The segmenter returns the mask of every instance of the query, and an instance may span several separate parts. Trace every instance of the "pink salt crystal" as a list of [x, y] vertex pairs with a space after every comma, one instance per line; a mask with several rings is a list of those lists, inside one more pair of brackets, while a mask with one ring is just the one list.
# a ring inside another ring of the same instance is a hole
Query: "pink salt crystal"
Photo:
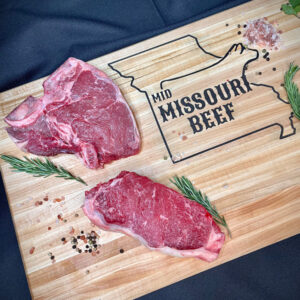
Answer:
[[247, 22], [247, 28], [243, 36], [246, 40], [246, 44], [251, 45], [263, 47], [271, 49], [273, 49], [273, 47], [279, 47], [280, 37], [279, 33], [280, 33], [273, 25], [267, 22], [266, 23], [266, 18], [262, 19], [258, 19], [250, 21]]

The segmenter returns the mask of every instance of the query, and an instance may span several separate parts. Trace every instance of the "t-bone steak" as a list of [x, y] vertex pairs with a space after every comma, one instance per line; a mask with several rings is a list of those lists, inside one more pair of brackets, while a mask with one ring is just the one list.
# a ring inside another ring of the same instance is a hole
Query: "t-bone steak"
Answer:
[[7, 128], [7, 132], [20, 149], [37, 155], [52, 156], [61, 153], [76, 153], [86, 166], [92, 169], [98, 168], [111, 161], [137, 154], [140, 148], [140, 138], [134, 117], [119, 89], [107, 75], [98, 69], [80, 60], [74, 58], [70, 58], [61, 66], [43, 83], [44, 95], [39, 98], [30, 96], [9, 114], [5, 119], [6, 123], [12, 126]]
[[216, 259], [224, 242], [225, 236], [221, 231], [205, 208], [196, 202], [188, 199], [179, 193], [161, 184], [153, 182], [148, 178], [137, 174], [133, 172], [123, 171], [117, 177], [105, 183], [101, 183], [87, 192], [83, 209], [85, 213], [91, 221], [102, 229], [121, 232], [133, 237], [152, 250], [157, 250], [170, 255], [184, 257], [196, 257], [210, 262]]

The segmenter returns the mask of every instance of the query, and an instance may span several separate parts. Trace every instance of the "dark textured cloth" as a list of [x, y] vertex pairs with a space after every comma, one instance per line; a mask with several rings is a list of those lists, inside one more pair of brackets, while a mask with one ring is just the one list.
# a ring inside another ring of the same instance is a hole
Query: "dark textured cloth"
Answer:
[[[85, 60], [89, 60], [124, 47], [224, 10], [242, 3], [247, 0], [217, 0], [211, 1], [183, 0], [61, 0], [41, 1], [0, 0], [0, 92], [48, 75], [70, 56]], [[295, 299], [300, 295], [299, 256], [300, 237], [297, 236], [200, 274], [148, 295], [143, 299], [284, 299]], [[1, 186], [0, 247], [1, 254], [0, 263], [1, 272], [0, 289], [0, 299], [29, 299], [30, 296], [3, 186]]]

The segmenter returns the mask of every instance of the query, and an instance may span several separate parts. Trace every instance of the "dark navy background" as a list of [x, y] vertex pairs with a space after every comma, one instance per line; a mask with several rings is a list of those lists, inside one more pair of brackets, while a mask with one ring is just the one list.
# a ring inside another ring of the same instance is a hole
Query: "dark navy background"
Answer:
[[[205, 17], [245, 2], [245, 0], [214, 0], [210, 1], [188, 0], [73, 0], [30, 1], [0, 0], [0, 92], [48, 75], [70, 56], [74, 56], [83, 60], [89, 60]], [[205, 272], [145, 296], [141, 299], [296, 299], [300, 299], [300, 235], [291, 238]], [[2, 182], [0, 181], [1, 202], [0, 217], [0, 299], [29, 299], [30, 296]]]

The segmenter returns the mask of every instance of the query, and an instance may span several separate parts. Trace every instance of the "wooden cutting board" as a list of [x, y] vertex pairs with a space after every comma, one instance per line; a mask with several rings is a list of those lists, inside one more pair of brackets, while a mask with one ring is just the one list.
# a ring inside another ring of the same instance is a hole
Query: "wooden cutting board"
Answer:
[[[94, 60], [90, 63], [106, 72], [118, 85], [134, 113], [142, 138], [142, 150], [138, 155], [114, 162], [97, 171], [86, 169], [74, 155], [60, 155], [51, 159], [80, 176], [88, 183], [88, 187], [53, 177], [42, 179], [11, 171], [7, 163], [1, 162], [1, 170], [24, 264], [32, 296], [36, 299], [127, 299], [135, 298], [294, 235], [300, 232], [300, 121], [291, 116], [291, 107], [285, 102], [287, 97], [282, 85], [284, 74], [291, 60], [300, 65], [300, 20], [294, 17], [285, 15], [279, 10], [283, 1], [262, 1], [257, 0], [188, 25]], [[134, 171], [171, 187], [169, 180], [175, 174], [188, 176], [199, 189], [206, 193], [226, 219], [232, 232], [232, 240], [228, 236], [218, 259], [211, 264], [195, 259], [178, 258], [150, 251], [132, 238], [116, 233], [102, 231], [92, 226], [81, 210], [85, 191], [98, 183], [114, 177], [122, 170]], [[247, 21], [265, 16], [269, 22], [276, 22], [276, 27], [282, 31], [280, 49], [269, 53], [269, 61], [263, 58], [262, 48], [242, 49], [244, 26]], [[22, 157], [24, 155], [7, 136], [3, 119], [14, 107], [30, 95], [39, 96], [43, 94], [42, 83], [44, 78], [1, 94], [0, 139], [1, 153]], [[78, 235], [81, 230], [88, 231], [95, 230], [100, 236], [100, 253], [94, 256], [89, 253], [77, 253], [72, 247], [69, 237]], [[294, 80], [300, 86], [300, 73]], [[48, 255], [50, 251], [55, 257], [54, 263]], [[67, 244], [61, 241], [62, 236], [66, 238]], [[65, 221], [58, 220], [59, 213]]]

